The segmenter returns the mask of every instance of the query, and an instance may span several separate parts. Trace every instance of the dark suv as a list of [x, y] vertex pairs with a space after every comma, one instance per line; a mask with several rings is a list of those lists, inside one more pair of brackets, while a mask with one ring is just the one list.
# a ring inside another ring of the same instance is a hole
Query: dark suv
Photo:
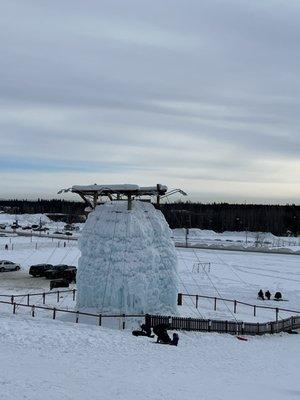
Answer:
[[29, 274], [33, 276], [34, 277], [41, 276], [39, 277], [45, 276], [45, 272], [50, 269], [54, 267], [53, 266], [52, 264], [39, 264], [35, 265], [32, 265], [29, 270]]
[[60, 265], [55, 265], [50, 269], [45, 272], [45, 278], [48, 279], [54, 279], [65, 278], [65, 271], [68, 270], [75, 270], [76, 272], [76, 267], [63, 264], [58, 264]]

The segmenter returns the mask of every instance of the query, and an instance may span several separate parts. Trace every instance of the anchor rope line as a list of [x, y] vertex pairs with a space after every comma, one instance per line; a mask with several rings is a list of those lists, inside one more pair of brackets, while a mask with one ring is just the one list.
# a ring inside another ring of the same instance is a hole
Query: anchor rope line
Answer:
[[[180, 258], [184, 263], [187, 268], [187, 270], [189, 273], [191, 277], [195, 283], [195, 284], [198, 288], [199, 290], [200, 295], [202, 291], [202, 289], [199, 283], [194, 277], [192, 270], [189, 269], [185, 261], [184, 256], [181, 255], [182, 253], [183, 252], [179, 250], [178, 252], [180, 255]], [[213, 300], [211, 299], [206, 299], [210, 302], [213, 302]]]
[[[205, 273], [212, 286], [218, 294], [221, 299], [223, 297], [217, 288], [214, 284], [212, 280], [209, 276], [207, 272], [204, 270]], [[222, 300], [224, 304], [232, 316], [235, 320], [237, 322], [238, 322], [234, 314], [231, 310], [227, 304], [224, 300]], [[198, 261], [200, 261], [197, 254], [193, 248], [194, 255], [196, 256], [196, 257]]]

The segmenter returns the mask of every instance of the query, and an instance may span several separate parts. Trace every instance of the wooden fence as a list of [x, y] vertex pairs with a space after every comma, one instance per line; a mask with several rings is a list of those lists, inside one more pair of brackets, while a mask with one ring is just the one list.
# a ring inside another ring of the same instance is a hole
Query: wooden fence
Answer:
[[34, 304], [30, 304], [30, 299], [33, 297], [41, 297], [43, 304], [47, 303], [46, 302], [46, 296], [56, 296], [56, 299], [58, 303], [60, 300], [60, 295], [63, 293], [72, 293], [72, 300], [75, 301], [76, 297], [76, 289], [68, 289], [66, 290], [60, 290], [48, 292], [31, 293], [21, 294], [16, 294], [10, 295], [0, 294], [0, 298], [5, 298], [10, 299], [10, 303], [12, 304], [16, 301], [14, 300], [20, 298], [24, 299], [25, 298], [28, 306], [31, 305], [31, 306]]
[[63, 309], [54, 307], [31, 305], [26, 304], [0, 300], [0, 304], [12, 306], [12, 313], [16, 314], [19, 307], [29, 308], [32, 317], [36, 317], [36, 310], [42, 310], [51, 311], [52, 319], [56, 320], [58, 313], [63, 314], [74, 314], [74, 322], [77, 323], [79, 322], [79, 316], [85, 316], [95, 318], [95, 322], [97, 322], [97, 325], [100, 326], [102, 325], [102, 321], [107, 318], [110, 319], [114, 318], [115, 319], [122, 319], [122, 329], [126, 329], [126, 319], [131, 318], [142, 318], [146, 315], [142, 314], [98, 314], [80, 311]]
[[289, 318], [278, 321], [272, 321], [265, 323], [251, 323], [235, 321], [228, 321], [204, 319], [199, 319], [179, 317], [149, 315], [145, 315], [145, 322], [152, 328], [161, 323], [169, 325], [169, 329], [174, 330], [194, 331], [201, 332], [212, 332], [234, 334], [256, 335], [271, 334], [290, 331], [300, 328], [300, 316], [293, 316]]
[[[78, 324], [80, 315], [94, 318], [98, 326], [101, 326], [104, 318], [119, 318], [122, 322], [122, 329], [126, 329], [126, 320], [129, 318], [145, 318], [145, 323], [152, 327], [162, 323], [169, 325], [171, 330], [178, 330], [204, 332], [213, 332], [233, 334], [258, 335], [268, 334], [290, 331], [296, 329], [300, 329], [300, 316], [292, 316], [289, 318], [279, 320], [278, 315], [278, 311], [285, 311], [299, 313], [299, 311], [263, 306], [255, 306], [234, 300], [208, 296], [198, 295], [188, 295], [180, 293], [178, 295], [179, 303], [181, 297], [181, 305], [183, 296], [196, 296], [200, 297], [233, 302], [236, 310], [236, 304], [248, 305], [252, 307], [269, 308], [276, 310], [276, 321], [272, 321], [264, 323], [255, 323], [236, 321], [188, 318], [184, 317], [141, 314], [99, 314], [73, 310], [63, 309], [55, 307], [41, 306], [30, 304], [31, 297], [41, 296], [45, 305], [45, 296], [52, 295], [56, 295], [59, 303], [60, 294], [65, 293], [71, 293], [74, 301], [76, 294], [76, 289], [51, 292], [35, 293], [28, 294], [0, 295], [0, 297], [4, 297], [8, 300], [0, 300], [0, 304], [11, 306], [13, 314], [16, 314], [18, 307], [22, 307], [29, 308], [32, 317], [36, 317], [36, 310], [44, 310], [49, 311], [53, 319], [57, 318], [58, 313], [70, 314], [74, 315], [74, 322]], [[17, 298], [26, 298], [26, 303], [15, 302]], [[215, 307], [217, 303], [214, 301]]]

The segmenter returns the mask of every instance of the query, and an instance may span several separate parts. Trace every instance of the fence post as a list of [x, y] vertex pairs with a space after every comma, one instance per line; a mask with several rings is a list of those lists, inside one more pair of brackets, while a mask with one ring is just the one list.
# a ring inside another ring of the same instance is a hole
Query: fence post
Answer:
[[125, 319], [126, 315], [124, 314], [123, 313], [123, 318], [122, 327], [123, 331], [125, 328]]
[[211, 332], [211, 327], [212, 323], [211, 320], [208, 320], [208, 332]]
[[278, 318], [279, 310], [280, 309], [276, 308], [276, 323], [278, 323]]
[[16, 303], [13, 303], [13, 314], [16, 314]]
[[76, 289], [73, 289], [73, 301], [75, 301], [75, 295]]
[[56, 317], [56, 309], [54, 306], [53, 311], [53, 319], [57, 318]]
[[177, 300], [177, 304], [178, 306], [182, 306], [182, 293], [178, 293]]
[[214, 301], [214, 311], [218, 310], [217, 309], [217, 299], [215, 296]]
[[228, 322], [226, 319], [225, 324], [225, 332], [228, 333]]
[[148, 314], [146, 314], [145, 317], [145, 323], [146, 325], [151, 327], [151, 316]]
[[37, 241], [35, 244], [35, 248], [37, 251]]
[[257, 334], [261, 333], [260, 332], [260, 325], [261, 324], [257, 323]]
[[45, 296], [46, 296], [44, 292], [42, 295], [43, 300], [43, 304], [45, 304]]
[[236, 313], [237, 309], [237, 302], [238, 301], [234, 300], [234, 313]]
[[57, 302], [59, 302], [59, 297], [60, 293], [58, 289], [57, 294]]
[[31, 309], [32, 318], [33, 317], [35, 317], [35, 306], [33, 305]]
[[76, 314], [76, 323], [80, 322], [79, 321], [79, 311], [77, 311]]
[[27, 303], [28, 307], [30, 303], [30, 296], [31, 295], [27, 294]]
[[242, 322], [241, 329], [241, 333], [243, 336], [244, 332], [244, 322]]
[[190, 331], [191, 329], [191, 318], [188, 318], [187, 323], [187, 330]]
[[256, 315], [256, 306], [254, 304], [254, 318]]
[[14, 302], [14, 296], [12, 294], [11, 299], [11, 304], [15, 303]]
[[196, 295], [196, 308], [198, 308], [198, 295]]
[[102, 320], [102, 316], [100, 313], [99, 316], [98, 325], [101, 326]]

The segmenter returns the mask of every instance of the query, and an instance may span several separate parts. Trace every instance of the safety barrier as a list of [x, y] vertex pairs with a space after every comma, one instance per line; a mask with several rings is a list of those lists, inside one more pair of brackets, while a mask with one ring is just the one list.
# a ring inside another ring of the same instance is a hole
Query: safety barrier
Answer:
[[214, 311], [217, 311], [217, 301], [219, 300], [225, 302], [233, 303], [233, 313], [236, 314], [237, 312], [237, 306], [238, 304], [246, 306], [253, 308], [253, 315], [256, 316], [257, 309], [265, 309], [274, 310], [276, 315], [276, 323], [279, 317], [279, 312], [287, 312], [295, 314], [300, 314], [300, 310], [293, 310], [284, 308], [259, 305], [250, 304], [248, 303], [236, 300], [210, 296], [194, 294], [178, 293], [177, 303], [180, 307], [183, 303], [184, 297], [191, 298], [195, 298], [195, 308], [199, 308], [199, 299], [202, 298], [206, 299], [210, 299], [214, 301]]
[[12, 313], [17, 315], [17, 309], [24, 307], [30, 309], [30, 313], [32, 317], [36, 317], [36, 310], [42, 310], [51, 311], [52, 319], [56, 320], [58, 313], [63, 314], [63, 313], [68, 314], [73, 314], [75, 317], [75, 323], [79, 323], [79, 317], [82, 316], [93, 317], [96, 321], [98, 326], [102, 326], [103, 319], [122, 319], [122, 329], [126, 329], [126, 318], [142, 318], [146, 315], [142, 314], [103, 314], [99, 313], [99, 314], [73, 310], [64, 309], [53, 307], [42, 306], [34, 305], [30, 305], [22, 303], [18, 303], [9, 301], [4, 301], [0, 300], [0, 304], [12, 306]]
[[[121, 328], [126, 329], [126, 319], [131, 318], [145, 318], [145, 323], [152, 327], [162, 323], [169, 325], [169, 329], [174, 330], [178, 330], [204, 332], [212, 332], [234, 334], [256, 335], [271, 334], [289, 331], [296, 329], [300, 329], [300, 316], [292, 316], [289, 318], [278, 320], [278, 311], [276, 312], [277, 320], [263, 323], [251, 323], [249, 322], [207, 319], [201, 319], [185, 317], [142, 314], [98, 314], [80, 311], [30, 304], [30, 298], [36, 296], [42, 296], [44, 302], [46, 295], [56, 295], [58, 302], [61, 293], [71, 293], [74, 301], [76, 294], [76, 289], [70, 290], [66, 290], [51, 292], [25, 294], [7, 295], [0, 295], [1, 298], [5, 297], [10, 299], [8, 301], [0, 300], [0, 304], [12, 306], [12, 312], [16, 315], [18, 307], [22, 307], [29, 308], [32, 317], [36, 317], [36, 310], [43, 310], [50, 311], [53, 319], [56, 319], [58, 313], [74, 314], [75, 318], [75, 323], [79, 323], [79, 316], [88, 316], [96, 319], [97, 325], [101, 326], [104, 318], [122, 319]], [[253, 307], [252, 305], [234, 300], [208, 296], [198, 295], [189, 295], [178, 293], [178, 299], [182, 296], [195, 296], [219, 300], [224, 300], [233, 302], [246, 305]], [[16, 302], [15, 299], [25, 296], [27, 300], [26, 304]], [[286, 309], [275, 308], [275, 310], [286, 311], [297, 313], [300, 312]], [[253, 306], [256, 307], [274, 309], [273, 307], [259, 306]]]
[[295, 329], [300, 329], [300, 316], [294, 316], [278, 321], [272, 321], [265, 323], [252, 323], [236, 321], [229, 321], [206, 319], [199, 319], [179, 317], [149, 315], [145, 315], [145, 323], [152, 327], [152, 328], [159, 324], [167, 324], [171, 330], [197, 331], [198, 332], [215, 332], [220, 333], [254, 335], [273, 334], [275, 333], [291, 331]]
[[42, 299], [44, 305], [46, 302], [46, 296], [52, 295], [56, 296], [57, 302], [61, 301], [60, 300], [60, 295], [63, 293], [72, 293], [72, 300], [75, 301], [76, 297], [76, 289], [68, 289], [66, 290], [60, 290], [48, 292], [31, 293], [21, 294], [5, 295], [7, 294], [0, 294], [0, 298], [6, 298], [10, 299], [10, 303], [12, 304], [14, 303], [16, 298], [25, 298], [28, 306], [30, 305], [30, 298], [40, 296]]

